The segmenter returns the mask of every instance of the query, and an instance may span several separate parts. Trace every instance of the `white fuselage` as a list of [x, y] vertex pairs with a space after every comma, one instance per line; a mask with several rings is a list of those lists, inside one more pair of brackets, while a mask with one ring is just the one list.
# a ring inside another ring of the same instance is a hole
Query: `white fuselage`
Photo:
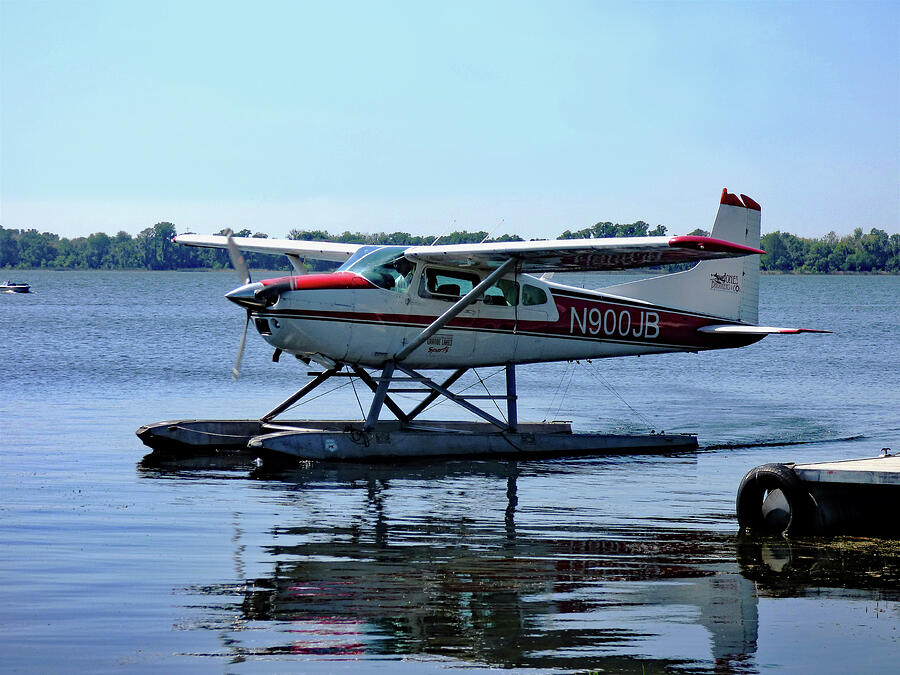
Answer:
[[[403, 362], [413, 368], [440, 369], [634, 355], [742, 346], [756, 340], [740, 336], [725, 340], [696, 332], [702, 326], [722, 323], [721, 317], [681, 311], [550, 282], [521, 274], [505, 278], [506, 298], [498, 291], [474, 302], [409, 355]], [[453, 288], [455, 296], [429, 292], [447, 285], [435, 286], [435, 278], [446, 281], [443, 274], [459, 274], [459, 270], [420, 265], [402, 290], [382, 288], [369, 283], [346, 287], [349, 273], [290, 277], [297, 289], [281, 293], [273, 306], [252, 310], [258, 332], [274, 347], [302, 357], [321, 355], [335, 362], [381, 367], [457, 301], [464, 289]]]

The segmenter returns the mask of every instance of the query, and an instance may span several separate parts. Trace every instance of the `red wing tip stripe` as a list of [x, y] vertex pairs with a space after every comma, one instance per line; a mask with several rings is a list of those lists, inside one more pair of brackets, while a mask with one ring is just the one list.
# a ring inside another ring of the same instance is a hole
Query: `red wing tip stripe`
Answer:
[[786, 328], [777, 330], [777, 333], [782, 334], [789, 334], [812, 333], [829, 334], [833, 332], [828, 330], [815, 329], [793, 328]]
[[702, 250], [714, 252], [730, 253], [734, 253], [747, 255], [752, 254], [765, 254], [764, 250], [758, 249], [727, 241], [715, 238], [692, 235], [685, 235], [673, 237], [668, 242], [670, 247]]
[[773, 328], [772, 331], [781, 334], [816, 333], [829, 334], [833, 331], [817, 329], [797, 328]]

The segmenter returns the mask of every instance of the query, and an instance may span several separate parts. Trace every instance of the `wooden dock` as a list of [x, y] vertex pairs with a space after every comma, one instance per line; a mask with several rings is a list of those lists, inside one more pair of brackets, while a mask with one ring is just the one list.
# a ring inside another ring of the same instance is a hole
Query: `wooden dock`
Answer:
[[884, 456], [828, 462], [800, 464], [793, 465], [794, 473], [803, 481], [809, 483], [830, 483], [854, 485], [891, 485], [900, 486], [900, 455], [888, 455]]
[[884, 448], [878, 457], [803, 464], [766, 464], [753, 469], [745, 475], [738, 490], [736, 508], [740, 528], [756, 534], [817, 535], [845, 534], [900, 537], [900, 455], [892, 454], [889, 448]]

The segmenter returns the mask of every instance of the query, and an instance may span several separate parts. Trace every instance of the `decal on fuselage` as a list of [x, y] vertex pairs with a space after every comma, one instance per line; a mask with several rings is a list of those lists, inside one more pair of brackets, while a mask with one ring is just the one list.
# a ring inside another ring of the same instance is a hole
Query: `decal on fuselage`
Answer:
[[738, 293], [740, 292], [740, 288], [738, 275], [723, 273], [724, 274], [710, 273], [710, 289], [712, 290]]
[[654, 339], [658, 337], [660, 332], [659, 323], [659, 313], [652, 311], [626, 308], [596, 307], [570, 308], [570, 322], [569, 333], [575, 335], [597, 335], [602, 334], [607, 337], [647, 339]]
[[436, 353], [449, 353], [453, 343], [453, 337], [449, 335], [444, 336], [435, 336], [428, 338], [427, 342], [429, 354]]

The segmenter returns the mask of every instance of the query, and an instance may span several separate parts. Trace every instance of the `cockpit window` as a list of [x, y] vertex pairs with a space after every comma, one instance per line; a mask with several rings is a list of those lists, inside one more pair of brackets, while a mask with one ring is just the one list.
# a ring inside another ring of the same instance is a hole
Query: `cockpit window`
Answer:
[[404, 257], [403, 253], [407, 247], [397, 246], [385, 246], [383, 247], [365, 247], [371, 249], [361, 256], [362, 248], [341, 267], [339, 271], [347, 271], [356, 272], [377, 286], [385, 289], [403, 293], [407, 292], [415, 267], [413, 262]]
[[523, 285], [522, 300], [523, 304], [527, 306], [541, 305], [547, 303], [547, 297], [546, 293], [543, 289], [527, 284]]
[[510, 279], [500, 279], [498, 282], [486, 290], [483, 297], [484, 304], [495, 306], [514, 306], [518, 303], [519, 284]]
[[456, 301], [471, 291], [480, 281], [480, 277], [475, 273], [452, 270], [447, 270], [432, 268], [426, 268], [424, 275], [425, 282], [420, 287], [419, 292], [420, 296], [448, 301]]

